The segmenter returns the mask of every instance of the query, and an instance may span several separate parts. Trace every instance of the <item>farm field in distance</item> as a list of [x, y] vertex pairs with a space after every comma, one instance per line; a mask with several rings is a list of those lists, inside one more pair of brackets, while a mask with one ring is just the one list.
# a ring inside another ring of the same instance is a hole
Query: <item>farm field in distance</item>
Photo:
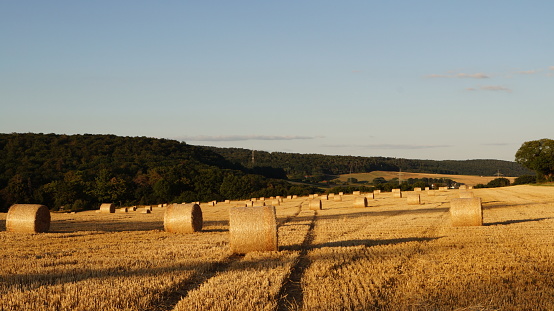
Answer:
[[[401, 172], [401, 176], [402, 180], [406, 180], [410, 178], [434, 178], [441, 179], [439, 178], [451, 179], [457, 182], [473, 186], [479, 184], [486, 184], [499, 176], [480, 176], [464, 175], [442, 174], [421, 173]], [[385, 171], [375, 171], [368, 173], [356, 173], [340, 175], [338, 179], [344, 182], [349, 178], [355, 178], [361, 181], [367, 181], [371, 183], [375, 177], [382, 177], [388, 180], [399, 177], [399, 172]], [[500, 176], [510, 180], [513, 183], [516, 177], [512, 177]]]
[[308, 210], [308, 197], [286, 200], [276, 207], [280, 252], [256, 252], [241, 256], [229, 254], [228, 210], [236, 201], [209, 206], [201, 203], [204, 221], [203, 231], [191, 234], [176, 234], [163, 231], [164, 208], [154, 206], [151, 214], [136, 212], [105, 214], [90, 211], [73, 214], [53, 212], [50, 234], [22, 234], [5, 232], [6, 213], [0, 213], [0, 310], [322, 310], [554, 310], [554, 187], [522, 185], [509, 187], [474, 189], [475, 196], [483, 198], [483, 227], [451, 227], [449, 214], [450, 200], [458, 197], [459, 190], [436, 191], [433, 196], [421, 191], [421, 205], [408, 205], [405, 198], [393, 198], [392, 193], [382, 193], [367, 201], [370, 207], [354, 208], [355, 195], [345, 195], [342, 201], [323, 200], [323, 210]]

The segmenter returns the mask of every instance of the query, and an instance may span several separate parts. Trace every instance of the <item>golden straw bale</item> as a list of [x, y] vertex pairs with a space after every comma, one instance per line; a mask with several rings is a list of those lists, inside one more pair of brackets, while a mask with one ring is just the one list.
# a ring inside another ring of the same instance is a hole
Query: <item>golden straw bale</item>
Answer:
[[368, 199], [374, 199], [375, 197], [374, 193], [368, 193], [364, 196]]
[[322, 204], [321, 200], [317, 199], [314, 199], [309, 201], [309, 209], [312, 210], [321, 210], [322, 208]]
[[421, 187], [415, 187], [414, 190], [414, 192], [421, 192], [422, 191]]
[[401, 192], [401, 189], [397, 188], [395, 188], [391, 190], [393, 192], [391, 193]]
[[158, 204], [158, 207], [161, 207], [159, 208], [163, 207], [163, 204]]
[[141, 213], [146, 214], [150, 214], [151, 212], [151, 210], [147, 208], [144, 208], [141, 212]]
[[463, 190], [465, 191], [460, 191], [459, 193], [459, 197], [462, 198], [472, 198], [474, 197], [474, 193], [471, 191]]
[[393, 198], [402, 198], [403, 196], [402, 197], [402, 192], [400, 191], [397, 191], [393, 192]]
[[189, 204], [185, 205], [177, 204], [173, 204], [168, 207], [165, 212], [164, 217], [164, 230], [168, 232], [181, 233], [190, 233], [200, 231], [202, 230], [203, 223], [202, 210], [198, 204]]
[[272, 205], [277, 206], [281, 205], [280, 204], [280, 200], [279, 199], [276, 199], [272, 200]]
[[209, 206], [213, 206], [211, 207], [215, 206], [215, 205], [214, 201], [210, 201], [212, 202], [207, 202], [208, 207]]
[[354, 207], [366, 207], [368, 206], [367, 202], [367, 198], [365, 197], [357, 197], [355, 198]]
[[328, 200], [329, 199], [329, 195], [327, 194], [322, 194], [321, 197], [322, 200]]
[[265, 201], [265, 197], [261, 197], [260, 196], [259, 201]]
[[359, 195], [362, 193], [359, 191], [353, 191], [353, 193], [351, 194], [355, 195]]
[[310, 194], [309, 197], [309, 199], [314, 199], [315, 195], [314, 197], [314, 194]]
[[103, 213], [115, 213], [115, 204], [111, 203], [104, 203], [100, 205], [100, 212]]
[[131, 206], [130, 209], [132, 211], [136, 211], [137, 210], [137, 206]]
[[6, 232], [31, 233], [41, 233], [49, 231], [51, 218], [50, 211], [46, 206], [39, 204], [14, 204], [9, 209], [6, 218]]
[[339, 196], [343, 196], [345, 194], [343, 192], [339, 192]]
[[381, 192], [381, 190], [374, 190], [373, 193], [376, 194], [380, 194]]
[[473, 188], [473, 186], [468, 186], [468, 190], [472, 190]]
[[292, 195], [294, 196], [291, 198], [296, 199], [299, 197], [297, 195]]
[[278, 241], [276, 215], [274, 206], [256, 206], [254, 207], [231, 207], [229, 210], [229, 239], [231, 252], [235, 254], [244, 254], [255, 251], [278, 251]]
[[338, 195], [334, 196], [334, 201], [338, 201], [336, 202], [342, 201], [342, 196], [341, 195]]
[[425, 187], [425, 191], [431, 190], [430, 189], [430, 187]]
[[123, 213], [127, 213], [129, 211], [128, 207], [123, 207], [119, 209], [119, 212]]
[[335, 193], [329, 193], [328, 196], [328, 198], [334, 198], [335, 197]]
[[287, 198], [287, 199], [291, 200], [289, 199], [293, 199], [293, 196], [292, 195], [288, 195]]
[[420, 198], [420, 194], [409, 193], [407, 197], [407, 203], [410, 205], [417, 205], [421, 204]]
[[451, 222], [452, 226], [482, 226], [483, 222], [483, 213], [482, 209], [481, 198], [477, 197], [472, 198], [456, 198], [451, 200], [450, 209]]
[[223, 202], [226, 204], [230, 204], [230, 199], [229, 201], [228, 199]]

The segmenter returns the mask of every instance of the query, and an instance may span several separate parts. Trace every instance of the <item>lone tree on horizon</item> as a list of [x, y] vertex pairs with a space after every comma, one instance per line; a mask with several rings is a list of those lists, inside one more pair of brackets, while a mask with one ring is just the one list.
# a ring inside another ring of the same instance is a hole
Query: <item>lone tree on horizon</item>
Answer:
[[543, 139], [524, 142], [515, 155], [515, 161], [523, 166], [536, 172], [537, 174], [537, 180], [553, 181], [554, 172], [554, 140], [545, 138]]

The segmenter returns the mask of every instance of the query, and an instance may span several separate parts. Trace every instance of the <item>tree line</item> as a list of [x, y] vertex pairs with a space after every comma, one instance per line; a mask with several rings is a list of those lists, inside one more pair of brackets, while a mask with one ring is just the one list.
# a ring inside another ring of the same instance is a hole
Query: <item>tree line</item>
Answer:
[[305, 195], [314, 192], [314, 188], [303, 185], [293, 185], [284, 180], [271, 177], [283, 178], [283, 170], [260, 166], [247, 168], [203, 147], [195, 146], [173, 140], [142, 137], [123, 137], [112, 135], [71, 135], [20, 133], [0, 134], [0, 211], [6, 211], [13, 203], [41, 203], [53, 209], [79, 210], [94, 208], [104, 201], [119, 204], [153, 204], [167, 202], [181, 202], [204, 201], [296, 194]]

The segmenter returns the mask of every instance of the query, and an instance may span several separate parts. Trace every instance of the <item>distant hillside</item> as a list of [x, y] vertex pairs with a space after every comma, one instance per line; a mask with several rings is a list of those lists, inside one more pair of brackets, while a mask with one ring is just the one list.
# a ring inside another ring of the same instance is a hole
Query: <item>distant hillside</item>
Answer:
[[[407, 159], [382, 157], [334, 156], [328, 155], [254, 151], [255, 166], [264, 166], [283, 169], [291, 179], [301, 179], [305, 176], [324, 175], [338, 175], [352, 173], [364, 173], [374, 171], [402, 171], [420, 173], [489, 176], [493, 176], [499, 172], [505, 176], [511, 176], [516, 177], [533, 173], [515, 162], [499, 160], [447, 160], [443, 161]], [[236, 148], [205, 147], [221, 155], [228, 160], [246, 167], [252, 167], [252, 150]]]
[[314, 190], [301, 186], [293, 186], [285, 181], [266, 178], [260, 174], [283, 176], [282, 170], [266, 168], [249, 169], [228, 160], [211, 150], [172, 140], [141, 137], [123, 137], [112, 135], [62, 135], [52, 134], [0, 134], [0, 211], [5, 211], [13, 203], [40, 203], [56, 209], [62, 206], [75, 210], [96, 207], [102, 202], [113, 202], [119, 204], [151, 204], [167, 202], [183, 202], [249, 198], [259, 196], [271, 196], [293, 194], [307, 194]]

